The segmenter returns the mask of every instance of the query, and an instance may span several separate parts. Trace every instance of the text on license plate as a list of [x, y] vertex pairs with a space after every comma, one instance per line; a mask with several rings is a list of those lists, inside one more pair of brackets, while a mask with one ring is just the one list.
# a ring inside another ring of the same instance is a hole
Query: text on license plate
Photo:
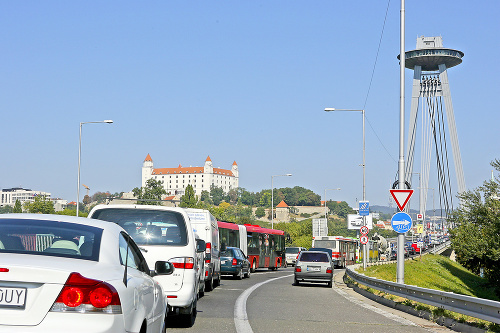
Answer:
[[26, 295], [27, 291], [26, 288], [18, 288], [0, 287], [0, 307], [15, 307], [24, 308], [26, 299]]
[[307, 269], [307, 271], [320, 271], [320, 267], [310, 266], [308, 266]]

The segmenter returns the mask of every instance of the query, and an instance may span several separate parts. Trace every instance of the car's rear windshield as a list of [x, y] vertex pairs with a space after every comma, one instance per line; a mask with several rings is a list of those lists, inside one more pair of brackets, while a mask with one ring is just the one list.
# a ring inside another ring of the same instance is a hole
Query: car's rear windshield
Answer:
[[286, 248], [285, 253], [290, 254], [298, 254], [299, 252], [299, 248], [297, 247], [293, 247], [289, 248]]
[[153, 245], [180, 246], [187, 245], [188, 242], [186, 224], [182, 214], [178, 212], [162, 210], [143, 209], [111, 208], [96, 210], [91, 217], [97, 219], [117, 223], [129, 233], [137, 244], [142, 245]]
[[220, 253], [220, 257], [234, 257], [233, 250], [229, 249], [228, 249], [224, 251], [221, 251]]
[[327, 253], [318, 253], [302, 252], [300, 257], [299, 259], [300, 261], [313, 262], [329, 262]]
[[45, 220], [19, 219], [0, 219], [0, 253], [15, 253], [62, 257], [74, 258], [98, 261], [102, 232], [100, 228], [73, 223]]

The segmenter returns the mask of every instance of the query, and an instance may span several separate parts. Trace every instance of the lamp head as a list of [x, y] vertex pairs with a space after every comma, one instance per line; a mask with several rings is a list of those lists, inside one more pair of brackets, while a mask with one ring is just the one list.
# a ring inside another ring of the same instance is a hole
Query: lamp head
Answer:
[[325, 108], [324, 111], [326, 112], [330, 112], [335, 111], [335, 108]]
[[105, 123], [109, 123], [109, 124], [113, 123], [113, 120], [106, 120], [102, 121]]

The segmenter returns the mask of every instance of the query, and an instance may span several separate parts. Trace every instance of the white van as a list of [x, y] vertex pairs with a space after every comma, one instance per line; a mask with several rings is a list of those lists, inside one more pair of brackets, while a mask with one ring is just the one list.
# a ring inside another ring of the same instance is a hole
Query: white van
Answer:
[[189, 327], [193, 325], [197, 314], [196, 308], [199, 289], [200, 269], [197, 258], [197, 253], [205, 251], [205, 241], [196, 239], [189, 218], [185, 210], [181, 208], [149, 205], [96, 205], [87, 217], [117, 223], [129, 233], [142, 251], [149, 266], [154, 267], [156, 261], [169, 261], [175, 266], [174, 274], [154, 277], [163, 288], [165, 296], [168, 302], [168, 308], [169, 314], [177, 314], [182, 325]]
[[206, 242], [205, 263], [205, 291], [211, 291], [220, 284], [220, 250], [219, 233], [217, 221], [213, 215], [207, 210], [191, 208], [185, 208], [194, 231]]

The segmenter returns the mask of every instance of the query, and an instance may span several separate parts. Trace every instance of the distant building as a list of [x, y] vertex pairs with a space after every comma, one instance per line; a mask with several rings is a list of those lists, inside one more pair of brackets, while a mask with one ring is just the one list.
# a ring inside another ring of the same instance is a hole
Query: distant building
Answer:
[[276, 207], [276, 216], [275, 220], [279, 222], [290, 222], [290, 209], [288, 205], [282, 200]]
[[168, 195], [183, 195], [187, 185], [192, 185], [196, 195], [200, 196], [202, 191], [210, 191], [211, 184], [221, 188], [227, 193], [230, 189], [235, 189], [239, 187], [239, 177], [238, 166], [235, 161], [230, 169], [226, 169], [214, 168], [210, 157], [208, 156], [203, 167], [184, 167], [180, 165], [175, 168], [154, 168], [152, 157], [148, 154], [143, 163], [142, 172], [142, 179], [141, 186], [145, 187], [148, 180], [153, 179], [163, 181], [163, 185]]
[[47, 192], [38, 191], [34, 191], [30, 189], [18, 188], [10, 188], [8, 189], [2, 189], [0, 192], [0, 206], [14, 206], [17, 200], [19, 200], [22, 206], [26, 202], [34, 202], [36, 196], [42, 196], [46, 198], [46, 199], [50, 199], [51, 194]]

